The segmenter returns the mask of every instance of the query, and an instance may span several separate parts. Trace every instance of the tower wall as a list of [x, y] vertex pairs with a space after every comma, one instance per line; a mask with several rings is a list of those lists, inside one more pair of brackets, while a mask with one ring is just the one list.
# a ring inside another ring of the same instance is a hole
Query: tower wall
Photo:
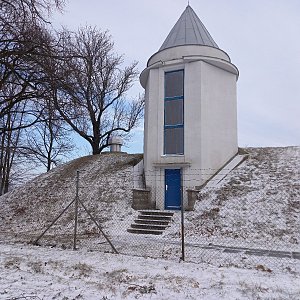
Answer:
[[204, 62], [201, 62], [201, 108], [200, 112], [201, 126], [201, 169], [211, 171], [212, 175], [237, 153], [238, 149], [237, 136], [237, 106], [236, 83], [236, 76], [230, 73]]
[[[144, 157], [146, 181], [146, 185], [152, 189], [152, 201], [156, 203], [157, 208], [164, 209], [164, 168], [181, 168], [184, 189], [183, 196], [184, 202], [187, 202], [186, 190], [201, 186], [219, 169], [234, 156], [237, 152], [236, 82], [237, 75], [200, 60], [189, 62], [182, 61], [175, 63], [168, 62], [157, 68], [150, 69], [146, 87], [145, 122]], [[164, 155], [163, 149], [164, 139], [164, 72], [174, 71], [184, 69], [184, 155]]]
[[237, 118], [236, 83], [239, 73], [237, 68], [231, 62], [227, 53], [220, 49], [192, 8], [188, 5], [170, 32], [159, 51], [152, 55], [148, 61], [146, 69], [141, 73], [140, 78], [141, 85], [145, 88], [145, 121], [144, 144], [144, 168], [147, 187], [151, 189], [152, 200], [158, 209], [180, 209], [182, 200], [186, 208], [188, 200], [188, 189], [196, 189], [205, 183], [237, 153]]
[[219, 49], [207, 46], [203, 46], [199, 47], [199, 45], [180, 45], [182, 46], [178, 46], [166, 49], [158, 52], [152, 55], [148, 61], [147, 67], [148, 66], [150, 66], [158, 62], [163, 62], [167, 61], [171, 59], [182, 59], [183, 57], [194, 56], [200, 56], [214, 58], [222, 59], [222, 60], [230, 62], [230, 59], [227, 53]]

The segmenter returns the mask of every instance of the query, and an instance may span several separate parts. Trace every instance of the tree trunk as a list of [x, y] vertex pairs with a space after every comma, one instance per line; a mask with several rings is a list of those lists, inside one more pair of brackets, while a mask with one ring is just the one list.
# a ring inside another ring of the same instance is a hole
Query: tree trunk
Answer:
[[93, 150], [92, 154], [95, 155], [100, 154], [101, 153], [100, 149], [99, 144], [94, 143], [90, 145], [92, 145], [92, 150]]

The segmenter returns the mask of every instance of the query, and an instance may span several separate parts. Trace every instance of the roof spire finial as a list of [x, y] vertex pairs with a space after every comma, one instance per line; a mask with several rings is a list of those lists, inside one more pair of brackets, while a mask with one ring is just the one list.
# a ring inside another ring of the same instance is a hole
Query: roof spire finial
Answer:
[[190, 1], [189, 0], [188, 1], [188, 7], [190, 3]]

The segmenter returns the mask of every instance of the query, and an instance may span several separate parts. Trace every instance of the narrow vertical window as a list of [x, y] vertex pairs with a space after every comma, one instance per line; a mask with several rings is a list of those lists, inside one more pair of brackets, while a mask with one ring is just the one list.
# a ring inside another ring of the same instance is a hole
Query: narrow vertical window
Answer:
[[164, 107], [164, 154], [184, 154], [184, 70], [177, 70], [179, 71], [165, 72], [165, 84]]

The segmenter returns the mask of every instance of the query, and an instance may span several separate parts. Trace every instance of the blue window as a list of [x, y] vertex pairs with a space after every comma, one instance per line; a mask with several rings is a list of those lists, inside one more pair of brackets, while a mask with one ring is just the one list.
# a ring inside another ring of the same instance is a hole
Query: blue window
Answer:
[[178, 71], [166, 72], [165, 75], [165, 84], [164, 107], [164, 154], [184, 154], [184, 70], [176, 70]]

